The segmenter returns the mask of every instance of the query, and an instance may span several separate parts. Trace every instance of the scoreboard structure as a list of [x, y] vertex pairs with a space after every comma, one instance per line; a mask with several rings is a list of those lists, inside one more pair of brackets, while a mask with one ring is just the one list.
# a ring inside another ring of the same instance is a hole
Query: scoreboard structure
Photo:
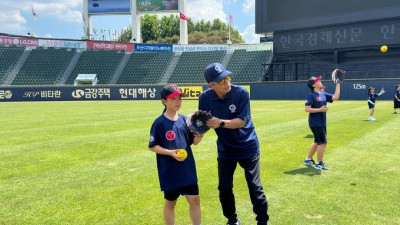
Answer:
[[[92, 35], [91, 18], [93, 16], [122, 15], [131, 15], [131, 20], [132, 42], [137, 43], [141, 43], [141, 34], [140, 23], [141, 16], [145, 14], [180, 13], [187, 14], [186, 0], [83, 0], [83, 9], [82, 13], [83, 21], [83, 35], [84, 39], [91, 40]], [[180, 20], [180, 44], [188, 44], [187, 20]]]
[[303, 0], [299, 1], [287, 0], [256, 0], [256, 33], [266, 36], [273, 34], [274, 46], [274, 51], [278, 53], [320, 50], [327, 50], [354, 47], [388, 44], [400, 44], [400, 26], [400, 1], [396, 0], [337, 0], [333, 1], [329, 0]]

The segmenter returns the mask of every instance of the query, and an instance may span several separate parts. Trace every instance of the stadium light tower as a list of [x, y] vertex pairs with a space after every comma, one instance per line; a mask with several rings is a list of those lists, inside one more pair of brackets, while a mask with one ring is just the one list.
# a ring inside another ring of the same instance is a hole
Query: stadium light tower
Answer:
[[[187, 27], [188, 21], [180, 19], [180, 44], [188, 44], [188, 29]], [[179, 0], [178, 4], [178, 8], [180, 12], [181, 12], [185, 15], [189, 15], [187, 13], [186, 0]]]
[[131, 33], [132, 35], [131, 42], [137, 43], [141, 43], [142, 42], [141, 37], [141, 25], [140, 27], [141, 22], [140, 17], [137, 12], [137, 1], [135, 0], [130, 0], [131, 18]]
[[83, 0], [82, 21], [83, 19], [83, 39], [88, 40], [92, 39], [91, 38], [90, 32], [91, 30], [91, 19], [88, 14], [88, 2], [87, 0]]

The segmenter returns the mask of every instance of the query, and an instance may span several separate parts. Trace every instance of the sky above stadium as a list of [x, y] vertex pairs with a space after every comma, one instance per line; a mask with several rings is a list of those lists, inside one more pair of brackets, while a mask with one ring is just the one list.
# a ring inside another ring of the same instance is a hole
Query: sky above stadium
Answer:
[[[82, 24], [82, 0], [65, 0], [61, 1], [49, 0], [37, 0], [33, 1], [29, 0], [0, 0], [0, 33], [6, 33], [20, 35], [27, 35], [27, 33], [33, 33], [38, 37], [62, 38], [71, 39], [80, 39], [83, 33]], [[224, 22], [229, 23], [229, 13], [233, 18], [233, 27], [237, 29], [247, 43], [259, 43], [259, 35], [255, 34], [255, 0], [187, 0], [187, 16], [196, 21], [203, 19], [206, 21], [211, 21], [217, 18]], [[113, 36], [113, 30], [115, 34], [130, 25], [130, 16], [126, 15], [117, 15], [113, 16], [92, 16], [92, 28], [97, 30], [98, 35], [96, 39], [100, 39], [100, 31], [104, 32], [106, 40], [110, 40]], [[33, 13], [37, 15], [35, 20]]]

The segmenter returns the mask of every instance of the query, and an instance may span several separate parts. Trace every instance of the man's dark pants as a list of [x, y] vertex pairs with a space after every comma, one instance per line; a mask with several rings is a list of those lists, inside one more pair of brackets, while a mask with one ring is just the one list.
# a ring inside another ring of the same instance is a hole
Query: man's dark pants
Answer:
[[245, 159], [239, 159], [231, 160], [219, 158], [218, 157], [219, 192], [219, 196], [222, 207], [223, 213], [226, 218], [231, 221], [237, 221], [237, 216], [235, 204], [235, 200], [233, 192], [233, 176], [238, 162], [242, 168], [243, 168], [245, 172], [245, 176], [247, 183], [252, 204], [253, 204], [253, 212], [257, 215], [256, 219], [258, 222], [258, 224], [264, 224], [268, 221], [269, 217], [267, 213], [268, 209], [268, 204], [267, 199], [264, 193], [260, 177], [259, 159], [259, 155], [255, 156], [256, 157]]

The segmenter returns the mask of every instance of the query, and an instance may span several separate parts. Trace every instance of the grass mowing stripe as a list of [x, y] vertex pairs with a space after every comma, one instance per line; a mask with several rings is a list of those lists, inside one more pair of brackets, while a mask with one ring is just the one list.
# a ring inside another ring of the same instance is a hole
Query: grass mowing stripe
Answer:
[[[0, 115], [0, 135], [5, 138], [0, 139], [0, 190], [0, 224], [163, 224], [162, 216], [163, 198], [159, 188], [156, 166], [155, 154], [147, 149], [150, 127], [155, 118], [161, 114], [163, 107], [159, 101], [100, 101], [96, 102], [63, 102], [3, 103]], [[271, 224], [368, 224], [375, 223], [398, 224], [399, 218], [397, 212], [400, 208], [396, 201], [400, 196], [396, 189], [399, 185], [398, 177], [400, 168], [396, 136], [400, 116], [391, 114], [392, 101], [377, 101], [376, 122], [366, 122], [369, 112], [365, 101], [341, 101], [329, 104], [328, 119], [328, 136], [329, 142], [325, 158], [332, 171], [326, 173], [304, 166], [302, 162], [311, 142], [307, 119], [308, 115], [304, 110], [304, 101], [251, 101], [252, 116], [260, 142], [262, 153], [260, 161], [262, 171], [261, 176], [270, 204]], [[219, 204], [217, 186], [216, 135], [210, 130], [199, 145], [193, 147], [197, 167], [204, 224], [226, 223]], [[254, 224], [254, 217], [242, 169], [238, 169], [235, 175], [235, 193], [239, 217], [244, 224]], [[187, 202], [181, 197], [176, 207], [176, 224], [190, 224]], [[180, 113], [187, 115], [197, 108], [198, 101], [184, 101]]]
[[[288, 224], [292, 223], [301, 224], [315, 224], [319, 223], [332, 224], [346, 224], [354, 222], [358, 224], [369, 224], [368, 219], [365, 219], [365, 212], [358, 214], [357, 207], [368, 201], [365, 199], [370, 199], [372, 205], [379, 207], [380, 204], [374, 204], [374, 197], [371, 198], [371, 191], [360, 198], [357, 194], [349, 191], [357, 182], [351, 181], [343, 185], [344, 177], [324, 179], [328, 176], [336, 175], [337, 171], [350, 175], [354, 181], [358, 175], [351, 172], [358, 169], [363, 170], [367, 174], [378, 172], [375, 170], [370, 171], [367, 165], [362, 167], [363, 158], [368, 154], [379, 157], [379, 154], [373, 153], [376, 148], [383, 147], [381, 143], [388, 134], [387, 129], [391, 126], [398, 123], [399, 118], [394, 118], [391, 114], [381, 120], [385, 121], [379, 124], [364, 121], [359, 119], [360, 113], [350, 112], [346, 111], [346, 117], [338, 114], [333, 116], [337, 123], [337, 127], [331, 129], [338, 129], [343, 131], [352, 130], [351, 136], [343, 136], [340, 140], [334, 139], [336, 148], [328, 144], [327, 153], [325, 157], [334, 169], [328, 173], [322, 173], [313, 169], [301, 165], [305, 155], [308, 149], [303, 149], [302, 158], [298, 158], [297, 165], [290, 170], [284, 172], [286, 179], [280, 180], [276, 189], [279, 194], [276, 200], [283, 201], [277, 205], [283, 206], [278, 208], [279, 216], [276, 221], [286, 220]], [[391, 222], [398, 221], [398, 217], [393, 210], [375, 210], [377, 211], [369, 210], [370, 214], [376, 212], [376, 214], [370, 216], [381, 221]], [[379, 184], [387, 184], [377, 179], [376, 181], [373, 176], [360, 178], [366, 182], [370, 182], [370, 189], [379, 192], [378, 196], [387, 191], [381, 189]], [[274, 168], [290, 167], [294, 160], [287, 160], [275, 165]], [[279, 191], [288, 189], [281, 186], [296, 187], [290, 190], [292, 198], [288, 198], [288, 193]], [[370, 163], [381, 165], [382, 162], [377, 163], [377, 157], [371, 157]], [[338, 168], [335, 162], [347, 164], [347, 168]], [[392, 145], [392, 149], [396, 149], [396, 141], [386, 140]], [[379, 213], [385, 211], [390, 213], [377, 219]], [[346, 153], [350, 153], [344, 155], [339, 152], [338, 148], [343, 148]], [[350, 151], [346, 145], [354, 145], [354, 150]], [[398, 198], [399, 194], [393, 194], [390, 199], [394, 199]], [[363, 126], [371, 126], [371, 130], [367, 129], [359, 129]], [[393, 208], [394, 202], [385, 206]], [[351, 154], [363, 156], [358, 159]], [[387, 156], [387, 154], [385, 150], [379, 152]], [[270, 200], [274, 201], [276, 196], [272, 195]], [[334, 117], [343, 118], [342, 122]], [[352, 122], [356, 125], [353, 127], [349, 126]], [[351, 206], [351, 210], [347, 211], [347, 206]], [[367, 149], [372, 152], [362, 151], [362, 149]], [[278, 153], [274, 152], [269, 154], [269, 156], [273, 155]], [[296, 216], [290, 220], [286, 219]], [[328, 131], [328, 135], [333, 133]], [[396, 170], [392, 167], [391, 171]], [[371, 183], [370, 179], [375, 180]], [[361, 108], [360, 111], [366, 111]], [[397, 137], [392, 136], [394, 140]], [[332, 116], [328, 112], [328, 116]], [[307, 144], [311, 144], [310, 140]], [[375, 128], [372, 133], [372, 128]], [[273, 145], [277, 144], [275, 141]], [[376, 186], [373, 184], [377, 182]]]

